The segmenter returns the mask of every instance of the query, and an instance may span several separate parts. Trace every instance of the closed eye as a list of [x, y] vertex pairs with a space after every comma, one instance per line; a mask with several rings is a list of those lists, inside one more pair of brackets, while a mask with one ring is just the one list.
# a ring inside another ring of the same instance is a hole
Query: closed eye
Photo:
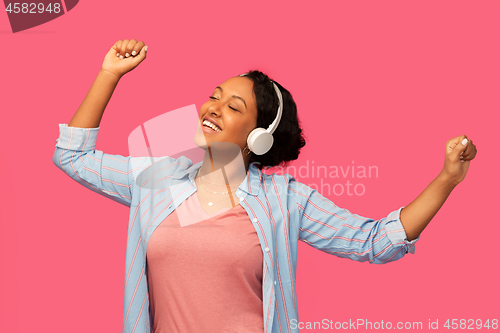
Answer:
[[[217, 100], [217, 98], [213, 96], [209, 96], [210, 99]], [[230, 106], [229, 107], [229, 108], [235, 111], [239, 111], [238, 110]]]

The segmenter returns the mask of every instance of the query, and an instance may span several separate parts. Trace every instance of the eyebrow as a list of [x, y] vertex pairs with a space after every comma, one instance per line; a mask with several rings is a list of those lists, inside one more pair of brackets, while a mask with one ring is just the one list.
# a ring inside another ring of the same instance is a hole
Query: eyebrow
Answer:
[[[244, 99], [236, 95], [233, 95], [232, 98], [236, 98], [241, 100], [244, 103], [245, 107], [246, 109], [247, 107], [246, 103]], [[223, 89], [219, 86], [218, 86], [214, 89], [220, 89], [221, 91], [222, 93], [223, 91]]]

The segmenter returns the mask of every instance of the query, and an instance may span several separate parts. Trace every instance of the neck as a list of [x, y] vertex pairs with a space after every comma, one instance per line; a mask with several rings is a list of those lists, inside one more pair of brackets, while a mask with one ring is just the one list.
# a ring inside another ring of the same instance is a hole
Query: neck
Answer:
[[199, 174], [204, 177], [204, 179], [215, 184], [226, 185], [233, 185], [242, 183], [246, 176], [249, 164], [248, 158], [245, 159], [241, 153], [241, 151], [238, 146], [238, 151], [234, 150], [232, 153], [226, 149], [219, 149], [222, 147], [215, 147], [212, 144], [210, 148], [205, 149], [205, 153]]

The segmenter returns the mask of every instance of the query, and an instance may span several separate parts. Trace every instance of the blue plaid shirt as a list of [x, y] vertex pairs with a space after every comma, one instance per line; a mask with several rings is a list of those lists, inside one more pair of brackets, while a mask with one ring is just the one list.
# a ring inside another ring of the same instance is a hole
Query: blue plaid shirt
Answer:
[[[400, 220], [401, 207], [378, 220], [360, 216], [338, 206], [315, 190], [297, 181], [290, 175], [266, 175], [251, 163], [246, 178], [236, 191], [241, 205], [246, 211], [257, 233], [263, 253], [263, 309], [264, 333], [297, 332], [298, 310], [295, 284], [296, 278], [297, 248], [299, 239], [317, 249], [336, 256], [376, 264], [382, 264], [401, 259], [407, 252], [414, 253], [414, 244], [419, 238], [409, 242]], [[191, 160], [183, 156], [178, 158], [127, 157], [107, 154], [95, 149], [99, 128], [80, 128], [59, 124], [59, 133], [53, 158], [55, 165], [80, 184], [108, 198], [130, 207], [126, 257], [123, 333], [151, 333], [153, 323], [151, 319], [147, 277], [148, 273], [146, 257], [147, 244], [156, 227], [186, 199], [197, 191], [194, 178], [202, 162], [193, 165]]]

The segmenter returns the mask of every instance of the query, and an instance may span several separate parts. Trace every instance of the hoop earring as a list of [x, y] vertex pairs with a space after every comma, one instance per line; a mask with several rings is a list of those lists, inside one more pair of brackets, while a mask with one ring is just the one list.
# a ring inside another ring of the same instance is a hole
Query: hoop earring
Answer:
[[[249, 155], [251, 152], [248, 147], [249, 146], [245, 146], [244, 150], [243, 148], [243, 153], [244, 153], [246, 154], [244, 155]], [[246, 153], [245, 152], [245, 148], [246, 149], [249, 151]]]

